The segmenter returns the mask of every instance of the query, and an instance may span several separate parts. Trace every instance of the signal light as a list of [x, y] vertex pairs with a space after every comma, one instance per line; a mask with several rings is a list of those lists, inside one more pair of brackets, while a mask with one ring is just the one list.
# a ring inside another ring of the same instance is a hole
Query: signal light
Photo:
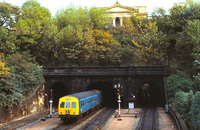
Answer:
[[120, 93], [118, 88], [117, 91], [118, 96]]

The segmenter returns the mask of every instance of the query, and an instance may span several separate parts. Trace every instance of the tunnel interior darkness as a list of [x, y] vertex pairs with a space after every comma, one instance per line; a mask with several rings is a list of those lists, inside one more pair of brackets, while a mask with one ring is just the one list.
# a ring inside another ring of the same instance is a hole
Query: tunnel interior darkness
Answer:
[[52, 88], [53, 92], [53, 107], [56, 108], [58, 107], [59, 99], [59, 98], [69, 94], [69, 92], [67, 88], [64, 84], [60, 83], [54, 83], [51, 87], [49, 91], [49, 100], [50, 98], [50, 91]]
[[113, 84], [109, 82], [97, 82], [95, 83], [90, 85], [87, 90], [92, 90], [96, 89], [102, 91], [103, 101], [102, 105], [104, 106], [111, 107], [117, 107], [117, 94], [116, 89], [113, 88]]
[[137, 92], [137, 100], [140, 107], [148, 107], [161, 106], [162, 100], [161, 92], [159, 86], [155, 85], [156, 84], [149, 82], [145, 82], [147, 83], [142, 84], [139, 88]]

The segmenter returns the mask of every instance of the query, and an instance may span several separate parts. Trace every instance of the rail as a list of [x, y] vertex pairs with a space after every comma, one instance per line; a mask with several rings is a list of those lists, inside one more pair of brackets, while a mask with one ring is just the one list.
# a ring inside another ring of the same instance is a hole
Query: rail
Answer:
[[172, 107], [170, 105], [169, 107], [169, 112], [173, 118], [176, 124], [178, 130], [188, 130], [188, 129], [185, 123], [178, 113], [173, 111]]
[[19, 128], [28, 124], [36, 121], [40, 121], [40, 120], [47, 115], [45, 114], [49, 112], [49, 110], [44, 110], [38, 113], [34, 114], [33, 114], [24, 118], [23, 119], [11, 122], [1, 127], [0, 128], [2, 130], [13, 129], [11, 130]]
[[114, 112], [114, 109], [112, 108], [106, 108], [102, 111], [87, 123], [81, 128], [81, 129], [85, 130], [90, 129], [98, 130], [103, 128], [108, 119], [111, 117]]
[[158, 114], [156, 108], [143, 108], [142, 111], [142, 113], [138, 124], [136, 130], [143, 130], [147, 129], [158, 130]]

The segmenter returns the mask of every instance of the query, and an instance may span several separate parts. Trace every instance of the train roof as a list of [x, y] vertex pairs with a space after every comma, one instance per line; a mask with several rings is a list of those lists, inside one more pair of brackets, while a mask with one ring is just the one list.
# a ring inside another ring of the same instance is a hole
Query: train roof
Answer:
[[86, 98], [86, 97], [94, 95], [98, 93], [101, 93], [101, 91], [97, 90], [89, 90], [91, 91], [86, 91], [72, 94], [64, 96], [65, 97], [74, 97], [79, 99]]

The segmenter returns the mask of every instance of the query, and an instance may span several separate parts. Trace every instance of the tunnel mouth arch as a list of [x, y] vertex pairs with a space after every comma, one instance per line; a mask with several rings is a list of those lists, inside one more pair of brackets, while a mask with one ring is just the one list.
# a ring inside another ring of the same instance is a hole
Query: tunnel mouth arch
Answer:
[[88, 86], [87, 90], [94, 90], [94, 89], [102, 91], [103, 100], [102, 104], [103, 106], [112, 107], [116, 108], [117, 106], [117, 92], [115, 88], [114, 90], [113, 83], [106, 81], [99, 81], [97, 82], [96, 82]]
[[161, 106], [162, 102], [162, 98], [161, 91], [159, 86], [152, 82], [146, 82], [142, 84], [141, 84], [138, 89], [137, 94], [137, 101], [139, 106], [142, 107], [154, 107]]
[[51, 86], [49, 90], [49, 96], [48, 96], [50, 101], [51, 97], [51, 88], [53, 91], [52, 98], [53, 102], [52, 106], [54, 107], [52, 108], [58, 108], [59, 98], [63, 97], [64, 96], [69, 94], [69, 90], [68, 89], [64, 84], [57, 82], [52, 85]]

